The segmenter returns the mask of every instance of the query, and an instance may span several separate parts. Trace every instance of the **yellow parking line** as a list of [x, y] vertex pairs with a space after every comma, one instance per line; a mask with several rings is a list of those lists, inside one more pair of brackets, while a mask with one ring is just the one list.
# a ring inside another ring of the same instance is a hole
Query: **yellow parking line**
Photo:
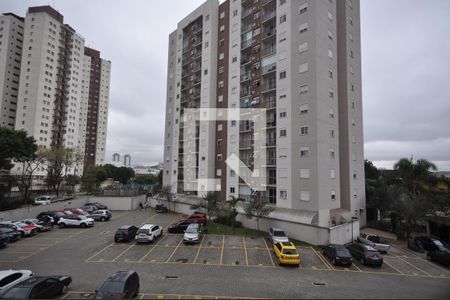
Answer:
[[273, 267], [275, 267], [275, 264], [274, 264], [272, 256], [267, 243], [265, 239], [263, 237], [263, 240], [265, 244], [270, 260]]
[[246, 264], [248, 267], [248, 260], [247, 249], [245, 240], [245, 236], [243, 236], [243, 241], [244, 249]]
[[353, 261], [352, 265], [361, 272], [362, 272], [362, 268], [361, 270]]
[[90, 260], [98, 255], [110, 247], [116, 244], [114, 243], [112, 243], [108, 245], [99, 251], [98, 252], [87, 259], [86, 260], [86, 261], [90, 261]]
[[114, 262], [123, 255], [127, 252], [133, 247], [137, 244], [133, 244], [130, 246], [125, 250], [113, 259], [112, 262]]
[[311, 248], [313, 251], [319, 258], [327, 267], [330, 270], [336, 270], [332, 265], [327, 262], [325, 258], [321, 255], [322, 254], [318, 252], [313, 248], [311, 246]]
[[385, 263], [389, 266], [394, 269], [402, 275], [404, 275], [406, 274], [402, 272], [395, 267], [391, 264], [389, 263], [385, 260], [384, 259], [384, 263]]
[[222, 234], [222, 239], [221, 252], [220, 261], [220, 265], [222, 265], [223, 261], [224, 245], [225, 240], [225, 236], [223, 235]]
[[397, 257], [399, 259], [403, 261], [417, 270], [418, 270], [423, 273], [431, 277], [434, 276], [429, 273], [421, 269], [405, 260], [403, 258]]
[[194, 259], [192, 263], [193, 264], [195, 264], [199, 255], [200, 251], [202, 247], [203, 242], [205, 238], [205, 235], [203, 235], [201, 242], [200, 242], [198, 250]]
[[167, 234], [163, 236], [153, 245], [153, 247], [137, 262], [141, 263], [156, 247], [161, 241], [165, 239], [168, 235]]
[[176, 246], [174, 250], [167, 260], [166, 259], [166, 263], [170, 261], [170, 260], [173, 256], [181, 244], [183, 240], [184, 239], [181, 239], [177, 246]]

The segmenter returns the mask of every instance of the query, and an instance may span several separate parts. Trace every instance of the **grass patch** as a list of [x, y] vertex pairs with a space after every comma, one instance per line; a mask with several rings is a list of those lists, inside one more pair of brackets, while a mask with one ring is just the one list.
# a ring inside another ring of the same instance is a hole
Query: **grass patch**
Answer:
[[249, 236], [258, 237], [262, 236], [263, 237], [267, 236], [267, 232], [258, 231], [253, 229], [243, 228], [244, 227], [239, 228], [235, 228], [235, 231], [233, 231], [233, 227], [225, 225], [212, 222], [209, 222], [207, 226], [208, 232], [207, 230], [207, 234], [228, 235], [232, 235]]

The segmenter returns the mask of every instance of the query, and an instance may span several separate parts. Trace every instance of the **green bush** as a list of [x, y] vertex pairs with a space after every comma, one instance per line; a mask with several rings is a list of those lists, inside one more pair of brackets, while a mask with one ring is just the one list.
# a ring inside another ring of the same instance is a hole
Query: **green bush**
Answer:
[[[220, 224], [229, 226], [233, 226], [233, 218], [229, 217], [231, 216], [224, 215], [220, 215], [216, 217], [215, 222]], [[235, 227], [238, 228], [242, 227], [242, 223], [238, 221], [235, 221]]]

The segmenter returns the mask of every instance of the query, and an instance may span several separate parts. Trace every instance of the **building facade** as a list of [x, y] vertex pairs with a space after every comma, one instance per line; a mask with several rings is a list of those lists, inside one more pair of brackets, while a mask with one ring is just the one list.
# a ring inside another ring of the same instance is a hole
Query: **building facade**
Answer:
[[[84, 156], [84, 160], [68, 170], [68, 173], [82, 175], [85, 166], [104, 163], [110, 78], [110, 62], [100, 58], [100, 52], [86, 47], [84, 38], [70, 26], [64, 23], [64, 16], [49, 6], [29, 7], [25, 19], [7, 13], [1, 17], [0, 26], [9, 40], [4, 43], [5, 49], [0, 48], [0, 79], [2, 83], [2, 111], [9, 112], [2, 115], [1, 124], [24, 130], [36, 139], [39, 148], [62, 147], [76, 150]], [[45, 170], [41, 167], [38, 175], [45, 175]]]
[[[209, 0], [180, 22], [177, 29], [169, 37], [169, 54], [163, 182], [171, 185], [174, 193], [203, 196], [202, 183], [208, 178], [215, 179], [222, 202], [232, 196], [245, 200], [258, 199], [279, 209], [295, 212], [303, 216], [298, 222], [325, 227], [330, 227], [358, 219], [361, 225], [365, 224], [365, 206], [361, 75], [360, 9], [358, 0], [322, 0], [308, 1], [262, 0], [225, 1], [221, 4], [213, 0]], [[213, 108], [218, 115], [231, 109], [240, 109], [241, 120], [196, 121], [196, 147], [193, 155], [186, 152], [187, 144], [184, 140], [186, 129], [185, 108]], [[233, 153], [254, 173], [264, 177], [264, 189], [259, 192], [241, 178], [226, 162]], [[259, 133], [261, 129], [254, 121], [245, 119], [244, 115], [248, 109], [259, 109], [264, 116], [265, 139], [260, 150], [255, 143], [261, 143]], [[198, 191], [185, 190], [187, 180], [193, 182]], [[261, 167], [257, 167], [256, 160], [263, 155], [265, 160]], [[187, 156], [196, 163], [186, 168]]]

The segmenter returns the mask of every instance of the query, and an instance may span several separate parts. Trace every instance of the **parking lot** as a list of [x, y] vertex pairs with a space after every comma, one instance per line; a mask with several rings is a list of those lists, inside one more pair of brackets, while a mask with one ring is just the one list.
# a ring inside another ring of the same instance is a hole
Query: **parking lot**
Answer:
[[[5, 249], [0, 249], [0, 269], [15, 268], [31, 269], [35, 274], [69, 274], [73, 279], [69, 292], [64, 295], [64, 299], [91, 298], [94, 292], [109, 275], [120, 269], [132, 269], [137, 271], [141, 278], [141, 299], [227, 298], [259, 298], [302, 297], [295, 290], [306, 292], [305, 296], [332, 295], [339, 297], [333, 286], [351, 285], [356, 281], [363, 282], [355, 290], [355, 297], [363, 295], [365, 290], [373, 288], [365, 287], [364, 282], [374, 282], [382, 286], [393, 285], [397, 290], [385, 295], [404, 297], [417, 295], [397, 289], [400, 283], [411, 289], [419, 287], [424, 296], [449, 295], [450, 277], [450, 270], [428, 261], [424, 258], [406, 249], [393, 247], [389, 254], [384, 255], [384, 264], [380, 267], [363, 266], [357, 261], [349, 268], [334, 266], [315, 248], [298, 246], [301, 257], [301, 264], [299, 268], [279, 266], [267, 238], [207, 234], [202, 236], [200, 243], [195, 245], [183, 245], [182, 234], [168, 234], [166, 228], [181, 217], [175, 214], [157, 214], [152, 210], [127, 212], [113, 212], [113, 219], [108, 222], [97, 222], [94, 227], [83, 229], [75, 228], [55, 229], [8, 245]], [[152, 244], [114, 243], [113, 236], [116, 229], [125, 224], [141, 225], [147, 223], [160, 224], [164, 229], [164, 235]], [[265, 291], [272, 285], [293, 285], [290, 291]], [[325, 286], [320, 293], [315, 283], [319, 286]], [[427, 290], [427, 286], [440, 288]], [[254, 287], [246, 285], [254, 282]], [[202, 284], [194, 284], [200, 280]]]

